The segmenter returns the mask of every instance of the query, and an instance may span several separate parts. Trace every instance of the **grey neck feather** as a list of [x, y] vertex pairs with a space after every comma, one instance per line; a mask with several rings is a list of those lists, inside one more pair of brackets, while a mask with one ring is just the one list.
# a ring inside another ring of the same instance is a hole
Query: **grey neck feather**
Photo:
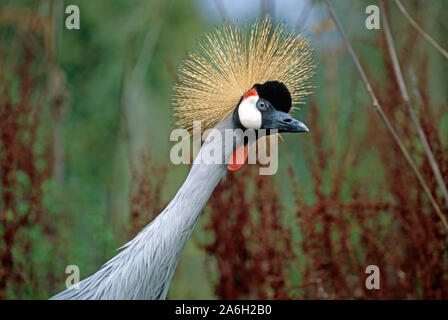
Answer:
[[[209, 146], [215, 142], [209, 136], [204, 143], [194, 162], [186, 180], [175, 196], [162, 213], [141, 231], [137, 236], [122, 247], [122, 251], [104, 265], [99, 271], [80, 282], [78, 289], [74, 286], [56, 295], [51, 299], [165, 299], [173, 275], [183, 249], [195, 226], [201, 211], [205, 205], [214, 189], [226, 172], [226, 165], [224, 160], [219, 164], [204, 164], [197, 161], [202, 155], [205, 146]], [[214, 127], [224, 136], [224, 129], [234, 129], [232, 115]], [[225, 144], [222, 154], [223, 160], [228, 159], [233, 152], [233, 143]], [[237, 146], [242, 141], [236, 141]]]

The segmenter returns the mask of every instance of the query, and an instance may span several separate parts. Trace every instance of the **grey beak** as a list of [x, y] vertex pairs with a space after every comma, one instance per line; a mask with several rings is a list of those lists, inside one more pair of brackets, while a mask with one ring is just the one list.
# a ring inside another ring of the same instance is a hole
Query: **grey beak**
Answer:
[[275, 109], [270, 107], [270, 110], [266, 112], [263, 116], [262, 128], [269, 129], [276, 129], [280, 132], [297, 132], [295, 133], [304, 132], [309, 132], [308, 128], [305, 124], [286, 113]]

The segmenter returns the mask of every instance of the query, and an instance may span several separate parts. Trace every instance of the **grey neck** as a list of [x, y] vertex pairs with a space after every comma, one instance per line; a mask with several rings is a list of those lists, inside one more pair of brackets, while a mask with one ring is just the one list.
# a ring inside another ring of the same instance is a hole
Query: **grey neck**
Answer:
[[[207, 146], [222, 147], [209, 135], [197, 156], [185, 182], [163, 212], [140, 232], [137, 236], [122, 247], [122, 251], [109, 261], [97, 272], [79, 283], [79, 289], [71, 287], [52, 298], [57, 299], [165, 299], [169, 286], [183, 249], [192, 232], [202, 210], [214, 189], [226, 172], [226, 165], [225, 161], [233, 152], [233, 143], [224, 144], [221, 164], [206, 164], [199, 161], [204, 154], [210, 150]], [[215, 128], [224, 136], [225, 129], [233, 129], [233, 122], [230, 117], [220, 122]]]

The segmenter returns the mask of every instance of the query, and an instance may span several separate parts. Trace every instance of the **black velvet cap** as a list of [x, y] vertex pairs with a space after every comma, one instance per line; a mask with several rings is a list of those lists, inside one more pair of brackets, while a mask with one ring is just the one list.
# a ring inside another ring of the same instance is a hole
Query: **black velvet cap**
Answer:
[[282, 83], [277, 81], [268, 81], [263, 84], [255, 84], [254, 87], [260, 97], [270, 102], [272, 106], [278, 110], [288, 113], [291, 108], [292, 104], [292, 99], [289, 91], [286, 86]]

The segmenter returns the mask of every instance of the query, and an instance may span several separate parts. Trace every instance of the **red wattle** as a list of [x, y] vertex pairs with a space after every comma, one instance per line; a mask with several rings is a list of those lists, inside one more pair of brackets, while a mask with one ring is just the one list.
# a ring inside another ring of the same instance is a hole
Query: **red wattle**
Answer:
[[[237, 147], [234, 151], [227, 167], [229, 171], [236, 171], [240, 169], [244, 164], [248, 156], [248, 145], [244, 146], [246, 147], [241, 146]], [[244, 156], [242, 163], [240, 163], [236, 160], [240, 160], [241, 159], [237, 159], [237, 152], [241, 152], [242, 151], [237, 151], [241, 149], [242, 148], [244, 148], [243, 152]]]

